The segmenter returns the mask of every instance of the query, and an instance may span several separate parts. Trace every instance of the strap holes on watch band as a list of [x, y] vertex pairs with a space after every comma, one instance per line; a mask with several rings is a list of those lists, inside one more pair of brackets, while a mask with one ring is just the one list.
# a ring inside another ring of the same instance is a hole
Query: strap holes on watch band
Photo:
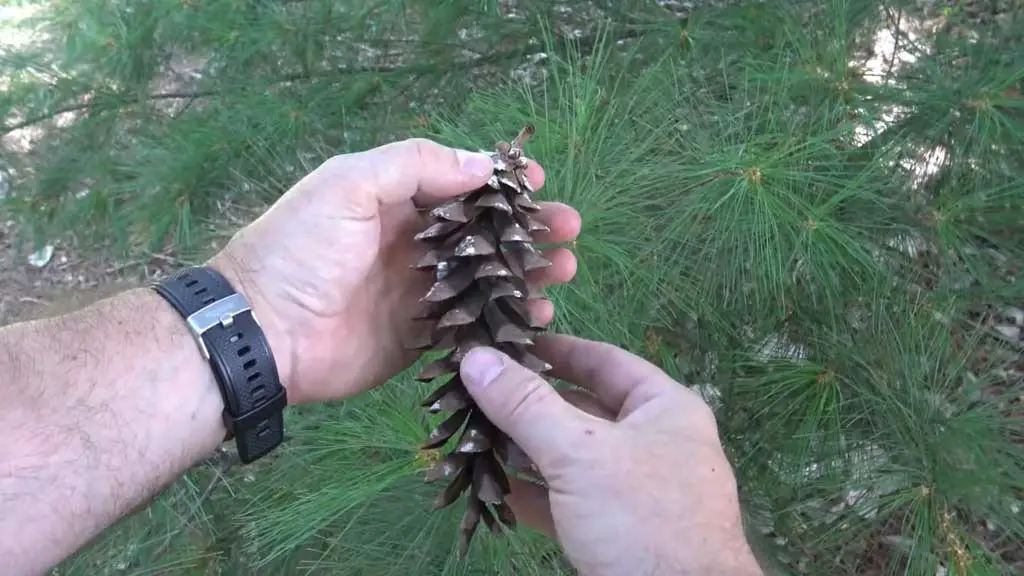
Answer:
[[[222, 413], [228, 439], [235, 438], [242, 463], [249, 463], [266, 455], [283, 441], [283, 411], [287, 403], [286, 391], [281, 384], [265, 336], [252, 316], [248, 301], [236, 292], [227, 279], [211, 268], [197, 267], [184, 270], [156, 284], [154, 288], [186, 321], [194, 334], [208, 348], [208, 358], [216, 376], [221, 393], [225, 399], [225, 407]], [[228, 312], [238, 324], [222, 322]], [[204, 315], [189, 319], [209, 306]], [[214, 309], [218, 302], [224, 305]]]
[[[198, 290], [194, 290], [193, 293], [197, 298], [201, 297], [205, 294], [209, 294], [209, 288], [206, 286], [201, 286]], [[204, 307], [212, 304], [218, 300], [214, 295], [209, 295], [202, 299], [202, 304]]]

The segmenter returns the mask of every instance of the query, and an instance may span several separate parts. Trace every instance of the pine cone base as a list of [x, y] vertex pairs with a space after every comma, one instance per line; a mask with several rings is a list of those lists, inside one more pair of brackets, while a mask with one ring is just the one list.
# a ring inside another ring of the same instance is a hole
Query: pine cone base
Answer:
[[447, 485], [434, 501], [434, 509], [446, 508], [467, 492], [468, 498], [460, 529], [459, 556], [464, 557], [481, 520], [493, 533], [501, 535], [503, 527], [515, 528], [516, 517], [504, 498], [510, 491], [507, 471], [519, 448], [490, 422], [469, 396], [458, 373], [460, 362], [470, 350], [478, 346], [495, 347], [538, 374], [551, 367], [528, 351], [541, 327], [532, 324], [526, 303], [531, 290], [526, 281], [527, 273], [552, 264], [533, 246], [533, 234], [548, 230], [534, 215], [541, 208], [532, 200], [533, 189], [524, 173], [528, 162], [522, 153], [522, 146], [535, 130], [527, 125], [511, 143], [499, 143], [492, 157], [496, 169], [486, 185], [429, 210], [430, 225], [414, 237], [428, 245], [428, 252], [413, 266], [434, 273], [434, 283], [422, 299], [426, 306], [417, 319], [432, 322], [432, 328], [417, 348], [421, 350], [446, 350], [448, 354], [424, 367], [416, 379], [427, 383], [445, 377], [449, 378], [421, 402], [429, 412], [450, 414], [428, 436], [421, 448], [438, 450], [455, 437], [455, 448], [431, 467], [425, 475], [426, 482], [448, 481]]

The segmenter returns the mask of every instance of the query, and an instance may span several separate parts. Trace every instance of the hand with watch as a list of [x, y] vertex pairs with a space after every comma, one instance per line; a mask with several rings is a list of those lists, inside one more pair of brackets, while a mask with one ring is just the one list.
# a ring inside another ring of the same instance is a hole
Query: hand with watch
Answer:
[[[271, 454], [285, 436], [282, 413], [288, 405], [347, 398], [381, 384], [416, 360], [405, 339], [423, 324], [412, 321], [431, 278], [411, 268], [423, 247], [413, 239], [426, 220], [416, 206], [432, 205], [485, 184], [494, 167], [488, 155], [449, 148], [427, 140], [413, 139], [331, 158], [296, 183], [263, 214], [233, 236], [226, 247], [202, 265], [185, 269], [154, 285], [128, 290], [71, 313], [0, 327], [0, 421], [5, 431], [0, 443], [0, 575], [37, 574], [74, 552], [114, 522], [141, 506], [229, 438], [237, 446], [241, 461], [249, 463]], [[580, 214], [564, 204], [546, 203], [538, 216], [550, 229], [541, 242], [558, 243], [574, 240], [581, 226]], [[563, 247], [547, 252], [554, 265], [532, 278], [537, 286], [568, 281], [575, 273], [575, 257]], [[548, 324], [555, 314], [550, 300], [536, 299], [528, 305], [537, 322]], [[529, 176], [538, 188], [544, 181], [544, 171], [534, 162]]]
[[[410, 364], [417, 357], [407, 349], [409, 334], [425, 326], [412, 320], [431, 279], [411, 268], [422, 248], [412, 239], [426, 221], [416, 206], [432, 205], [484, 184], [494, 168], [488, 156], [446, 148], [426, 140], [413, 139], [363, 153], [334, 157], [301, 180], [256, 221], [236, 234], [225, 249], [205, 266], [186, 270], [156, 287], [188, 322], [200, 347], [208, 353], [225, 401], [224, 422], [234, 436], [243, 461], [250, 461], [272, 450], [282, 439], [280, 413], [285, 404], [346, 398], [380, 384]], [[573, 240], [580, 229], [580, 214], [562, 203], [545, 203], [539, 216], [551, 229], [538, 240], [555, 244]], [[554, 265], [533, 277], [536, 286], [569, 281], [576, 272], [575, 256], [563, 247], [546, 252]], [[531, 314], [544, 325], [554, 318], [552, 302], [539, 298], [528, 303]], [[534, 162], [529, 175], [543, 185], [544, 171]], [[221, 314], [228, 314], [228, 326], [220, 324]]]
[[[0, 575], [39, 575], [141, 506], [230, 438], [247, 464], [271, 454], [285, 436], [283, 412], [288, 405], [347, 398], [383, 383], [416, 360], [407, 345], [423, 327], [413, 321], [431, 278], [410, 267], [424, 247], [413, 238], [425, 225], [418, 207], [433, 205], [485, 184], [494, 169], [490, 157], [416, 139], [329, 159], [286, 192], [268, 211], [234, 235], [226, 247], [203, 265], [187, 268], [152, 286], [129, 290], [74, 312], [0, 327], [0, 424]], [[463, 379], [485, 413], [521, 445], [549, 481], [549, 491], [516, 484], [508, 500], [522, 521], [555, 537], [586, 574], [676, 574], [713, 568], [719, 574], [757, 574], [741, 530], [735, 482], [720, 443], [713, 415], [698, 397], [652, 365], [610, 345], [554, 336], [538, 341], [537, 353], [561, 370], [556, 376], [588, 388], [560, 398], [551, 386], [511, 361], [477, 349], [462, 362]], [[544, 203], [536, 217], [550, 229], [535, 240], [554, 245], [574, 240], [582, 227], [579, 213], [562, 203]], [[564, 247], [545, 251], [552, 264], [530, 279], [537, 287], [570, 281], [576, 271], [576, 257]], [[528, 304], [535, 323], [546, 325], [555, 317], [552, 302], [539, 297]], [[544, 170], [531, 160], [527, 174], [536, 189], [544, 185]]]
[[[412, 241], [425, 222], [415, 207], [434, 204], [484, 184], [494, 168], [486, 155], [446, 148], [425, 140], [408, 140], [363, 153], [334, 157], [295, 185], [259, 219], [237, 233], [226, 248], [205, 266], [185, 270], [155, 287], [188, 322], [199, 347], [208, 355], [225, 403], [224, 421], [229, 435], [234, 435], [243, 463], [267, 453], [283, 440], [281, 412], [286, 400], [292, 404], [349, 397], [383, 382], [416, 359], [403, 345], [414, 327], [419, 297], [427, 290], [430, 278], [410, 268], [421, 248]], [[538, 241], [559, 243], [573, 240], [581, 227], [579, 213], [564, 204], [545, 203], [539, 217], [552, 229]], [[576, 264], [572, 252], [557, 247], [546, 254], [555, 264], [533, 278], [538, 286], [571, 280]], [[555, 314], [549, 300], [532, 300], [529, 310], [540, 323], [548, 324]], [[529, 171], [530, 181], [543, 185], [544, 171], [534, 162]]]

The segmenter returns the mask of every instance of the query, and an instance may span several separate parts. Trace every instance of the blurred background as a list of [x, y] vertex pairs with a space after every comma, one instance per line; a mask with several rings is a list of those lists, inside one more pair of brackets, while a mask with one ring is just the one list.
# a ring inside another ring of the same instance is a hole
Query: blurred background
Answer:
[[[530, 122], [538, 128], [526, 151], [548, 170], [541, 198], [567, 201], [583, 213], [578, 279], [553, 291], [559, 331], [610, 341], [647, 357], [712, 403], [738, 477], [750, 539], [769, 574], [997, 575], [1024, 572], [1024, 362], [1024, 292], [1016, 280], [1024, 253], [1024, 4], [1019, 0], [772, 1], [714, 0], [54, 0], [0, 3], [0, 324], [67, 310], [205, 258], [323, 159], [411, 136], [426, 136], [453, 146], [489, 149]], [[53, 572], [60, 575], [147, 574], [573, 574], [557, 547], [525, 529], [499, 540], [481, 532], [465, 563], [454, 556], [461, 503], [439, 513], [428, 509], [436, 488], [423, 485], [421, 471], [435, 455], [417, 449], [431, 423], [418, 405], [425, 387], [405, 375], [354, 401], [289, 410], [289, 442], [263, 462], [241, 468], [228, 448], [197, 467], [155, 501]]]

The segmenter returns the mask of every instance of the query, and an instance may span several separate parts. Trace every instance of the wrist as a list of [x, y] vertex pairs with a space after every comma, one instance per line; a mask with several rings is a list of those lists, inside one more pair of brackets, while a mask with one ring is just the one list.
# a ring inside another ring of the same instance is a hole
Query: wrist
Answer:
[[[257, 318], [260, 299], [256, 299], [256, 306], [244, 295], [245, 288], [235, 275], [236, 269], [227, 270], [236, 282], [211, 266], [190, 266], [150, 287], [171, 305], [193, 336], [194, 342], [215, 378], [224, 403], [223, 422], [227, 431], [226, 439], [234, 439], [241, 463], [246, 464], [268, 455], [284, 441], [284, 410], [288, 403], [287, 392], [281, 382], [280, 373], [266, 330]], [[272, 317], [268, 327], [277, 326]]]
[[[165, 336], [161, 338], [181, 353], [174, 355], [181, 364], [177, 364], [182, 374], [189, 375], [188, 385], [179, 389], [181, 393], [176, 406], [177, 411], [189, 416], [197, 433], [194, 438], [194, 447], [188, 451], [187, 467], [204, 458], [223, 442], [226, 432], [221, 415], [224, 409], [224, 402], [217, 383], [208, 363], [203, 357], [187, 327], [176, 310], [159, 295], [148, 289], [134, 289], [126, 295], [137, 300], [150, 311], [147, 315], [152, 321], [154, 329]], [[169, 404], [168, 409], [176, 407]]]
[[253, 315], [257, 320], [263, 332], [277, 368], [279, 381], [289, 394], [289, 403], [301, 403], [290, 386], [293, 381], [293, 368], [295, 364], [293, 353], [294, 340], [286, 324], [280, 320], [257, 283], [254, 282], [243, 261], [227, 251], [223, 251], [205, 264], [223, 275], [237, 292], [243, 295], [249, 303]]

